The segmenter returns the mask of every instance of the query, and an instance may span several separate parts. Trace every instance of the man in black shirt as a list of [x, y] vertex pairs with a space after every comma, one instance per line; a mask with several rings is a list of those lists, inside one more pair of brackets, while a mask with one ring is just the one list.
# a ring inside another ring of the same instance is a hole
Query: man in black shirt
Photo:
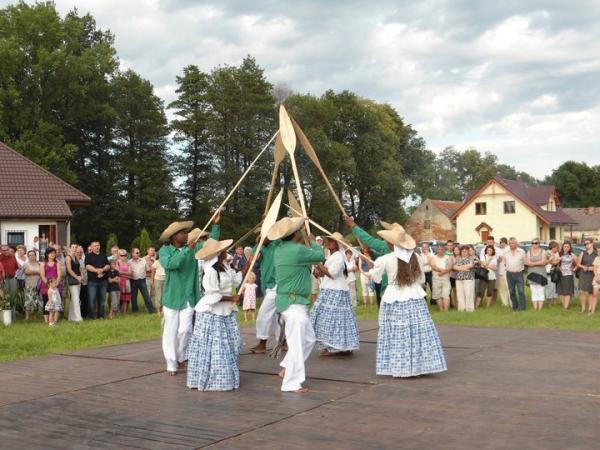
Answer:
[[85, 264], [88, 274], [88, 282], [87, 286], [88, 294], [88, 317], [92, 319], [97, 318], [104, 318], [104, 303], [107, 291], [107, 274], [110, 269], [108, 259], [105, 254], [100, 254], [100, 244], [97, 240], [90, 244], [92, 252], [87, 254], [85, 258]]

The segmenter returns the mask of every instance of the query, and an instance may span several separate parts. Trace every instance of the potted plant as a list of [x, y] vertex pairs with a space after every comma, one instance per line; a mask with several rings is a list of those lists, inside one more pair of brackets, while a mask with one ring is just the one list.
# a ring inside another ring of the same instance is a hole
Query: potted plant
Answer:
[[12, 324], [13, 312], [16, 305], [19, 301], [22, 295], [20, 291], [12, 292], [8, 290], [6, 285], [5, 285], [0, 288], [0, 309], [2, 317], [2, 320], [5, 326], [9, 326]]

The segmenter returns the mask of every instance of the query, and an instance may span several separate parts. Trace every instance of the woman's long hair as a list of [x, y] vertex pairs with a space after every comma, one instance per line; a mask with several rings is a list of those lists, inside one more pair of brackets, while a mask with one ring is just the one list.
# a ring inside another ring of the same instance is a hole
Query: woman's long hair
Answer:
[[408, 263], [405, 262], [400, 259], [397, 259], [397, 265], [398, 263], [396, 282], [397, 286], [401, 287], [405, 286], [409, 286], [413, 284], [419, 280], [421, 276], [421, 270], [417, 255], [413, 253]]

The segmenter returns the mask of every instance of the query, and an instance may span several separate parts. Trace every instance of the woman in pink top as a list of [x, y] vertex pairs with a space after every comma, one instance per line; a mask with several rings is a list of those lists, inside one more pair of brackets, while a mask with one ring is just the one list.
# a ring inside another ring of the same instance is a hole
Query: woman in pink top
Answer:
[[120, 301], [121, 305], [121, 313], [123, 314], [127, 312], [129, 303], [131, 302], [131, 292], [130, 281], [131, 273], [131, 267], [127, 259], [127, 253], [125, 249], [120, 249], [118, 255], [119, 253], [119, 259], [117, 264], [117, 268], [119, 272]]
[[44, 313], [44, 319], [47, 324], [49, 321], [49, 311], [46, 310], [46, 305], [48, 302], [48, 279], [56, 279], [56, 285], [58, 285], [62, 278], [61, 268], [56, 259], [56, 251], [53, 247], [49, 247], [45, 252], [44, 261], [41, 265], [40, 270], [40, 276], [41, 280], [40, 287], [40, 293], [43, 299]]

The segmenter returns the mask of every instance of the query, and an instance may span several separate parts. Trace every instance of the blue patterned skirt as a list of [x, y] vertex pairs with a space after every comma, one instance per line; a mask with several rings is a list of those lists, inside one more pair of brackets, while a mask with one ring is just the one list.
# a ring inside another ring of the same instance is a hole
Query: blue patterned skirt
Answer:
[[188, 345], [187, 387], [204, 391], [226, 391], [239, 388], [239, 374], [238, 361], [242, 343], [241, 335], [238, 326], [235, 311], [226, 317], [206, 312], [197, 313], [193, 334]]
[[376, 374], [397, 377], [409, 377], [440, 372], [447, 370], [445, 358], [440, 340], [424, 299], [414, 299], [407, 301], [388, 303], [382, 302], [379, 315], [379, 325], [376, 366]]
[[350, 296], [348, 291], [329, 289], [322, 289], [310, 313], [310, 319], [315, 333], [316, 339], [320, 347], [340, 351], [349, 351], [359, 349], [359, 334], [355, 315], [351, 303]]

